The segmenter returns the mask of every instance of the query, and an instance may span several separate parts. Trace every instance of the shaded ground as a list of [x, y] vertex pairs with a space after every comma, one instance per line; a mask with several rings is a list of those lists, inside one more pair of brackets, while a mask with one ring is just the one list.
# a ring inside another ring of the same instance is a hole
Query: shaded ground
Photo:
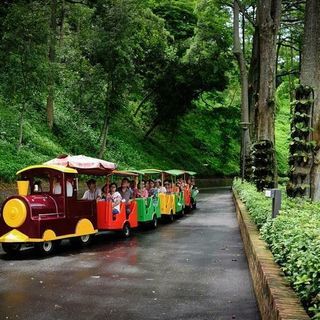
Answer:
[[202, 191], [198, 210], [170, 224], [163, 224], [155, 231], [141, 230], [128, 240], [124, 240], [111, 233], [99, 235], [92, 247], [82, 250], [73, 250], [66, 241], [55, 256], [43, 259], [35, 256], [32, 249], [24, 250], [17, 260], [9, 260], [0, 250], [0, 319], [131, 319], [240, 319], [247, 320], [260, 319], [258, 312], [236, 219], [230, 191], [226, 189]]

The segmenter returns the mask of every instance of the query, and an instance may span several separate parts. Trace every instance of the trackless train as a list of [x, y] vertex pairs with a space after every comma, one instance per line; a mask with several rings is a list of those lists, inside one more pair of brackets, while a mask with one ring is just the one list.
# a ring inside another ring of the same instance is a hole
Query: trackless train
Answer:
[[132, 228], [138, 227], [138, 225], [147, 223], [156, 229], [159, 218], [163, 217], [173, 221], [176, 214], [183, 214], [185, 210], [195, 208], [198, 190], [190, 184], [185, 184], [184, 190], [179, 189], [168, 192], [160, 192], [154, 196], [146, 198], [135, 198], [129, 203], [121, 202], [119, 214], [113, 214], [112, 200], [91, 200], [79, 199], [78, 175], [83, 174], [93, 176], [105, 176], [107, 187], [110, 182], [110, 178], [116, 176], [129, 177], [137, 182], [143, 178], [160, 177], [162, 182], [168, 177], [175, 182], [178, 177], [189, 179], [194, 176], [195, 172], [176, 170], [169, 170], [165, 171], [153, 169], [139, 170], [117, 171], [115, 164], [103, 160], [82, 156], [67, 156], [51, 160], [44, 164], [31, 166], [18, 171], [18, 195], [8, 197], [2, 205], [0, 219], [0, 240], [4, 251], [11, 255], [18, 252], [23, 244], [32, 244], [39, 251], [44, 254], [52, 253], [62, 239], [69, 239], [72, 244], [84, 245], [89, 243], [94, 235], [100, 231], [121, 231], [125, 237], [129, 237]]

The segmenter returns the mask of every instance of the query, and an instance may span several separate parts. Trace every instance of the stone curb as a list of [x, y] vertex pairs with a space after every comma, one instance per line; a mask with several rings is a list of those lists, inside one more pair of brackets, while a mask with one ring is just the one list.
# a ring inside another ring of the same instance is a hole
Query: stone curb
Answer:
[[245, 206], [239, 198], [236, 191], [233, 188], [233, 197], [236, 209], [238, 221], [252, 279], [255, 293], [261, 315], [262, 320], [311, 320], [303, 308], [297, 296], [290, 286], [279, 266], [274, 262], [272, 253], [267, 247], [266, 243], [260, 239], [259, 233], [256, 226], [251, 220]]

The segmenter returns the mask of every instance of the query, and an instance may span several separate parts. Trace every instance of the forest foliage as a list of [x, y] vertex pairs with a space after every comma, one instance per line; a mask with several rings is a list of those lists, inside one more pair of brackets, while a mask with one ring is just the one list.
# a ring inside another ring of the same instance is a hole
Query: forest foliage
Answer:
[[[240, 97], [239, 74], [232, 52], [232, 12], [229, 1], [207, 0], [144, 1], [140, 0], [88, 0], [8, 1], [1, 3], [0, 11], [0, 179], [13, 180], [17, 170], [26, 165], [42, 162], [62, 153], [83, 154], [102, 157], [115, 162], [122, 168], [158, 167], [163, 168], [173, 167], [188, 168], [206, 175], [233, 175], [239, 173], [240, 129]], [[282, 46], [279, 50], [279, 70], [282, 75], [278, 78], [276, 130], [279, 173], [285, 175], [287, 168], [287, 148], [290, 91], [294, 80], [291, 75], [292, 68], [297, 62], [289, 48]], [[247, 25], [245, 53], [250, 54], [253, 30]]]

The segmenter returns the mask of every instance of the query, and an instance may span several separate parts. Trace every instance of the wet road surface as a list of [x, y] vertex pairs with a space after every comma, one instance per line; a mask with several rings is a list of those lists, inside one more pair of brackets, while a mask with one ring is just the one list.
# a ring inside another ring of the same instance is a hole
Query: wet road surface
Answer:
[[0, 249], [0, 319], [69, 319], [108, 319], [112, 320], [133, 319], [238, 319], [249, 320], [260, 319], [236, 219], [230, 191], [226, 188], [202, 191], [198, 204], [198, 209], [172, 223], [161, 224], [156, 231], [148, 230], [137, 231], [131, 239], [125, 240], [114, 234], [108, 233], [97, 236], [92, 246], [85, 249], [72, 249], [68, 242], [64, 241], [59, 251], [53, 257], [39, 258], [30, 248], [22, 251], [18, 257], [10, 261]]

